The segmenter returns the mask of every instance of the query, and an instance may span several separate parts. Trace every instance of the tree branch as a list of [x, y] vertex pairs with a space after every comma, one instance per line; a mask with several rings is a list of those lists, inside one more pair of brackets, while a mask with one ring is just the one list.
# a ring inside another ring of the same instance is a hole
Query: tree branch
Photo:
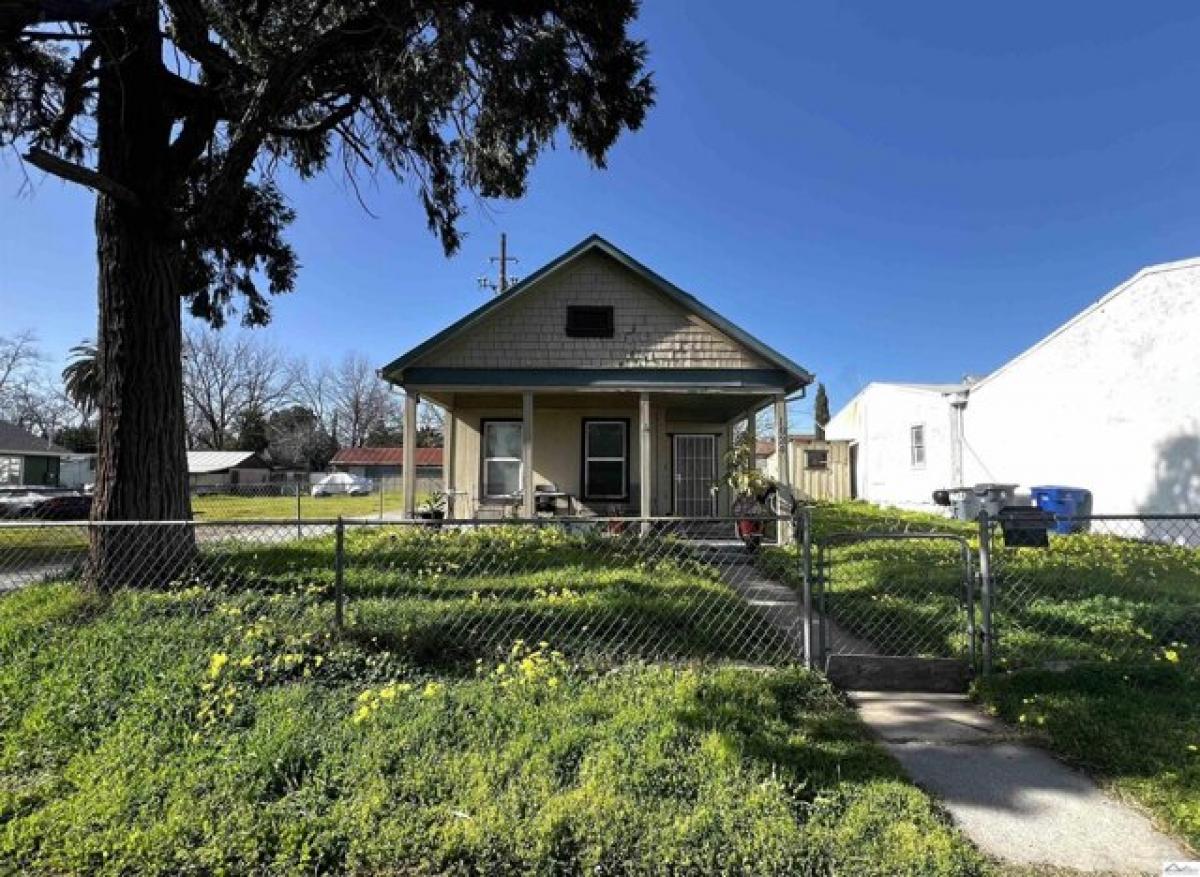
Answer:
[[45, 150], [36, 147], [30, 149], [23, 157], [25, 161], [49, 174], [87, 187], [134, 207], [141, 207], [141, 202], [136, 193], [119, 183], [93, 170], [62, 159]]
[[278, 136], [289, 137], [301, 137], [327, 133], [335, 129], [344, 121], [350, 118], [358, 109], [361, 103], [359, 97], [354, 97], [344, 104], [331, 111], [322, 119], [309, 125], [301, 126], [274, 126], [268, 129], [268, 133]]

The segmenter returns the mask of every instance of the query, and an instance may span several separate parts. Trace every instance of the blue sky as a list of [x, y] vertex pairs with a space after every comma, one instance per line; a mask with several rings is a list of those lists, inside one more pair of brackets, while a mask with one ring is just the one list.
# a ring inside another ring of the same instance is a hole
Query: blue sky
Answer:
[[[604, 173], [564, 148], [547, 155], [534, 173], [527, 199], [470, 209], [462, 252], [448, 261], [425, 227], [411, 189], [384, 179], [363, 188], [373, 219], [338, 178], [287, 186], [300, 217], [290, 234], [304, 264], [296, 292], [275, 302], [275, 323], [263, 332], [283, 349], [333, 359], [356, 349], [382, 365], [484, 300], [475, 283], [504, 230], [525, 274], [595, 230], [811, 370], [827, 383], [835, 409], [868, 380], [942, 381], [995, 368], [1146, 264], [1200, 255], [1200, 3], [1006, 3], [1002, 4], [839, 2], [717, 4], [662, 0], [647, 3], [636, 30], [648, 40], [660, 97], [644, 129], [618, 144]], [[0, 162], [0, 334], [33, 327], [54, 360], [95, 329], [94, 252], [89, 197], [34, 170], [33, 195], [17, 196], [24, 176], [10, 155]]]

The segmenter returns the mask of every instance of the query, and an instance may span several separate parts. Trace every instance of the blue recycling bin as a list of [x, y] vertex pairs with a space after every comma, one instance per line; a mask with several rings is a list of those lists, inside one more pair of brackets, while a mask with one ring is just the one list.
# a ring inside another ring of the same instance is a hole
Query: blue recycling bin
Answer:
[[1087, 517], [1092, 512], [1092, 495], [1090, 491], [1082, 488], [1059, 486], [1033, 486], [1030, 491], [1037, 508], [1057, 517], [1051, 530], [1060, 534], [1068, 534], [1088, 531], [1088, 522], [1084, 520], [1064, 520], [1063, 518]]

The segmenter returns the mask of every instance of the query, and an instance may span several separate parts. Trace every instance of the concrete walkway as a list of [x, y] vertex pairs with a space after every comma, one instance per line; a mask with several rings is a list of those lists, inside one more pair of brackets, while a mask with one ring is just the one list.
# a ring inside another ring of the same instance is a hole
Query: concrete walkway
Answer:
[[[757, 567], [754, 555], [748, 552], [739, 540], [706, 540], [705, 545], [709, 553], [705, 558], [718, 570], [726, 584], [762, 615], [771, 626], [782, 632], [795, 643], [798, 651], [802, 653], [804, 627], [802, 597], [793, 586], [784, 584], [765, 574]], [[875, 654], [876, 650], [868, 643], [851, 635], [830, 619], [827, 621], [831, 653]], [[811, 640], [816, 648], [820, 635], [819, 623], [814, 619]]]
[[1160, 873], [1164, 862], [1193, 859], [1179, 844], [1157, 831], [1145, 817], [1106, 795], [1086, 776], [1063, 765], [1043, 751], [1014, 741], [1004, 725], [980, 712], [963, 695], [856, 692], [850, 695], [865, 723], [917, 784], [941, 800], [962, 830], [983, 852], [1007, 863], [1129, 874]]

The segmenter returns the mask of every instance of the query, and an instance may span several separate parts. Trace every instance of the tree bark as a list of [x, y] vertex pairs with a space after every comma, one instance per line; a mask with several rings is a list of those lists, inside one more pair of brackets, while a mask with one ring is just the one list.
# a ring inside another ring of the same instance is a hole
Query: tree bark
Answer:
[[[99, 314], [97, 335], [101, 389], [98, 443], [99, 459], [92, 516], [94, 521], [178, 521], [189, 520], [181, 352], [181, 309], [178, 266], [179, 246], [161, 212], [170, 195], [169, 141], [171, 126], [161, 89], [161, 38], [158, 33], [155, 2], [124, 5], [98, 28], [97, 38], [105, 41], [109, 54], [100, 74], [97, 110], [98, 171], [137, 193], [139, 204], [132, 205], [101, 193], [97, 198], [95, 224], [97, 242]], [[193, 555], [191, 527], [95, 527], [91, 529], [90, 578], [94, 586], [108, 590], [124, 586], [156, 586], [172, 580]]]

